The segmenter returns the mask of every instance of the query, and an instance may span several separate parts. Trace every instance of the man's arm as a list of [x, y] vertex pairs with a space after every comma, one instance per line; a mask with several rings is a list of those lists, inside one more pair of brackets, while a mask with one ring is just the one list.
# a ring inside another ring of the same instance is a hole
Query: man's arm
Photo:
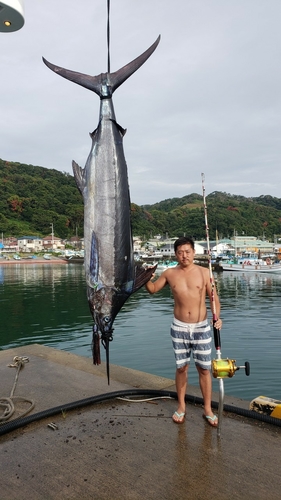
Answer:
[[164, 271], [156, 281], [151, 281], [153, 280], [155, 275], [152, 275], [151, 280], [146, 283], [145, 286], [146, 290], [151, 294], [153, 294], [159, 291], [163, 288], [165, 287], [165, 286], [168, 282], [165, 275], [166, 271]]

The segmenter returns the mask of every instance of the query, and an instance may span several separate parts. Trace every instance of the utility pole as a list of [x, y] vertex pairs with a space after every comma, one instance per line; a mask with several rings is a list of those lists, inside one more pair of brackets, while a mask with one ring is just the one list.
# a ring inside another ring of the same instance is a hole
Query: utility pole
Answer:
[[52, 238], [51, 245], [52, 243], [52, 250], [54, 246], [54, 230], [53, 223], [51, 223], [50, 226], [52, 230], [51, 234]]

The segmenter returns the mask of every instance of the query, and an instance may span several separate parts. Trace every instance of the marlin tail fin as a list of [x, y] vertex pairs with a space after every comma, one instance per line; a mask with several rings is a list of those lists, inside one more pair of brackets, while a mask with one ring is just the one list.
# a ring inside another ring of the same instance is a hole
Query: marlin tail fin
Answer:
[[115, 90], [136, 71], [137, 71], [152, 54], [154, 52], [160, 41], [160, 34], [156, 41], [141, 55], [114, 73], [103, 73], [97, 76], [93, 76], [69, 70], [55, 65], [49, 62], [43, 57], [43, 62], [53, 71], [59, 75], [98, 94], [100, 98], [107, 97], [111, 97]]

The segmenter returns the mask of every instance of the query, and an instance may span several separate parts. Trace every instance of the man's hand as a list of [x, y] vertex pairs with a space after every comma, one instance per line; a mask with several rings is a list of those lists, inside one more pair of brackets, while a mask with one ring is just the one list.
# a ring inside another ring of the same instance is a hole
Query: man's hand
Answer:
[[212, 322], [214, 327], [219, 330], [221, 330], [222, 326], [222, 321], [219, 317], [215, 322]]

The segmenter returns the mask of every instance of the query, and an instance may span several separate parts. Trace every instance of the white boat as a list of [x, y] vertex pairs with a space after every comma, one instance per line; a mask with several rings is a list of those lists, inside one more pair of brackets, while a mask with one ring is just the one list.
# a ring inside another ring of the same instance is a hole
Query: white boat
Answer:
[[158, 258], [162, 259], [163, 257], [163, 253], [161, 252], [154, 252], [152, 255], [153, 258], [156, 259], [160, 259]]
[[69, 254], [64, 254], [66, 255], [62, 258], [68, 262], [73, 263], [84, 263], [84, 250], [80, 250], [82, 251], [72, 252]]
[[176, 261], [165, 261], [163, 262], [159, 262], [157, 266], [156, 273], [162, 272], [167, 269], [170, 268], [176, 267], [178, 264], [178, 262]]
[[220, 262], [220, 265], [223, 271], [232, 271], [249, 272], [254, 273], [252, 272], [261, 273], [281, 273], [281, 263], [272, 263], [274, 264], [263, 262], [253, 262], [245, 260], [244, 262], [236, 263], [233, 261], [224, 262]]

